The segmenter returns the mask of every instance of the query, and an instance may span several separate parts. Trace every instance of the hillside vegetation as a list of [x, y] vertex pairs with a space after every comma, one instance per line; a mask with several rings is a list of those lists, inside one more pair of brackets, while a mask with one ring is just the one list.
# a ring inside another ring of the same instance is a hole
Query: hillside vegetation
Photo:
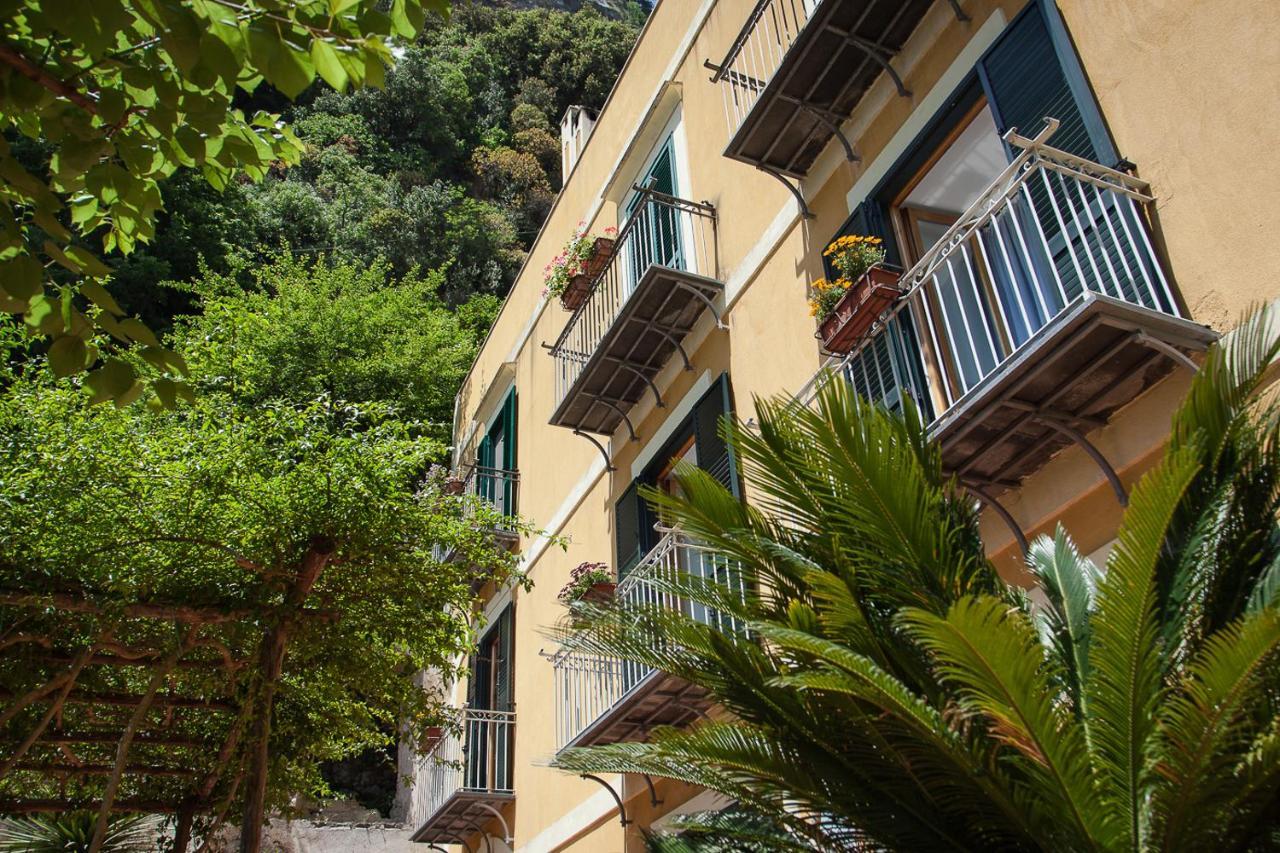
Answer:
[[403, 48], [382, 89], [367, 88], [340, 95], [319, 81], [294, 104], [260, 89], [246, 106], [281, 110], [307, 147], [298, 166], [277, 165], [264, 183], [239, 182], [218, 193], [194, 173], [180, 173], [163, 185], [164, 208], [154, 242], [115, 262], [114, 292], [123, 305], [159, 330], [169, 327], [175, 315], [192, 311], [195, 303], [187, 289], [158, 283], [190, 282], [207, 272], [250, 280], [249, 270], [282, 249], [303, 258], [343, 259], [369, 265], [381, 260], [390, 276], [439, 272], [441, 297], [450, 307], [467, 304], [465, 324], [480, 336], [514, 277], [560, 186], [558, 120], [570, 104], [602, 105], [634, 40], [645, 13], [633, 3], [622, 19], [607, 17], [593, 6], [574, 11], [458, 5], [448, 22], [430, 21], [414, 45]]

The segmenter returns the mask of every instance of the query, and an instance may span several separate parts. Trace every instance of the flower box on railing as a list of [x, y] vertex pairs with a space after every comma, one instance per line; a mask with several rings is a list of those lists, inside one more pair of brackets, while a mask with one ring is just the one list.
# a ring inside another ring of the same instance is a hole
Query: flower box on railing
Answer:
[[828, 352], [843, 354], [849, 353], [870, 329], [882, 312], [892, 305], [902, 295], [899, 285], [900, 271], [880, 265], [870, 269], [850, 285], [829, 316], [822, 320], [817, 335]]
[[572, 276], [559, 298], [563, 308], [568, 311], [575, 311], [586, 299], [594, 282], [601, 274], [613, 256], [615, 240], [608, 237], [595, 237], [586, 257], [581, 260], [578, 273]]

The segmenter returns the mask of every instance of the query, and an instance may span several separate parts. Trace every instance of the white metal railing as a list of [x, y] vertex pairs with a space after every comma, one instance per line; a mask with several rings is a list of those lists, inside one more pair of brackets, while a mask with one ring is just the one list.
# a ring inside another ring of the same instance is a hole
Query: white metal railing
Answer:
[[[653, 550], [633, 568], [617, 586], [615, 596], [618, 606], [638, 609], [659, 607], [680, 612], [689, 617], [727, 632], [741, 632], [746, 628], [736, 617], [705, 605], [673, 595], [665, 583], [684, 575], [719, 583], [731, 595], [743, 600], [747, 591], [739, 565], [696, 543], [680, 532], [674, 530], [667, 533]], [[634, 689], [656, 670], [646, 665], [584, 651], [570, 641], [552, 658], [557, 712], [557, 748], [562, 749], [598, 720], [627, 700]], [[651, 640], [654, 645], [664, 641], [655, 635]]]
[[749, 114], [759, 96], [780, 66], [787, 52], [822, 0], [759, 0], [711, 80], [721, 85], [730, 136], [734, 135]]
[[1181, 313], [1149, 237], [1144, 207], [1154, 201], [1147, 184], [1133, 176], [1075, 156], [1044, 144], [1059, 123], [1049, 118], [1045, 130], [1033, 140], [1009, 132], [1005, 140], [1022, 150], [1009, 166], [901, 279], [904, 296], [880, 318], [873, 331], [848, 356], [830, 362], [795, 396], [798, 404], [809, 405], [829, 375], [842, 374], [865, 395], [881, 403], [874, 389], [892, 387], [912, 396], [935, 420], [1010, 362], [1045, 326], [1091, 292], [1173, 316]]
[[684, 200], [646, 189], [640, 189], [639, 201], [615, 241], [614, 254], [591, 286], [591, 293], [574, 313], [550, 351], [555, 360], [556, 406], [561, 403], [649, 268], [659, 266], [713, 278], [717, 277], [715, 236], [716, 212], [710, 205]]
[[455, 725], [442, 732], [438, 740], [417, 760], [408, 821], [412, 826], [419, 827], [435, 816], [456, 792], [486, 793], [508, 795], [513, 793], [513, 756], [515, 712], [464, 708], [459, 710]]
[[[464, 466], [446, 481], [450, 493], [474, 496], [498, 512], [499, 516], [488, 530], [501, 534], [514, 534], [518, 528], [517, 508], [518, 504], [519, 476], [518, 471], [474, 465]], [[433, 559], [446, 562], [454, 553], [453, 546], [436, 542], [432, 547]], [[470, 519], [475, 515], [475, 503], [468, 502], [463, 509], [464, 517]]]

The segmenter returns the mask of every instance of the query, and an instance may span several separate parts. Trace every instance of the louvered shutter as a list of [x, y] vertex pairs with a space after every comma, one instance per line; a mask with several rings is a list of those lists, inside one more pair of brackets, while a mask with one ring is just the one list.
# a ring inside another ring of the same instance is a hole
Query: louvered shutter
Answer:
[[632, 482], [619, 499], [615, 506], [615, 539], [616, 561], [620, 581], [644, 553], [641, 534], [643, 507], [637, 492], [637, 482]]
[[719, 433], [720, 420], [732, 411], [730, 392], [727, 374], [723, 374], [695, 406], [692, 418], [698, 466], [710, 473], [736, 496], [739, 492], [735, 463], [730, 448]]
[[513, 701], [513, 669], [514, 611], [512, 605], [508, 605], [503, 611], [492, 629], [497, 634], [493, 641], [494, 673], [494, 689], [493, 706], [494, 710], [507, 711], [511, 710]]
[[978, 72], [1000, 135], [1015, 127], [1025, 136], [1034, 136], [1042, 127], [1045, 116], [1056, 118], [1062, 123], [1049, 144], [1076, 155], [1110, 165], [1116, 162], [1117, 156], [1079, 65], [1055, 11], [1048, 12], [1056, 17], [1051, 28], [1042, 2], [1033, 2], [1005, 31], [978, 63]]
[[[886, 263], [901, 267], [901, 257], [893, 230], [891, 226], [887, 207], [876, 199], [870, 198], [862, 201], [827, 245], [840, 236], [851, 235], [875, 236], [881, 238], [886, 254]], [[824, 256], [824, 274], [829, 278], [835, 278], [838, 274]]]

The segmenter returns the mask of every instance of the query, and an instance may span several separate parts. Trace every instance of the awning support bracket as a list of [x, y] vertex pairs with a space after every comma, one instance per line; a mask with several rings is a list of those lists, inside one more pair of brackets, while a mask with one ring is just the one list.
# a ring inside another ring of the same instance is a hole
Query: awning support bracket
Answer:
[[605, 788], [614, 800], [619, 810], [621, 826], [625, 828], [632, 823], [627, 817], [625, 807], [621, 798], [611, 785], [601, 778], [593, 774], [580, 774], [581, 778], [593, 781]]
[[802, 218], [807, 219], [813, 219], [814, 215], [808, 206], [798, 186], [794, 184], [783, 174], [771, 168], [761, 165], [757, 165], [758, 169], [774, 177], [783, 184], [796, 200], [800, 208]]
[[649, 790], [650, 800], [651, 806], [655, 808], [663, 804], [664, 801], [658, 798], [656, 794], [656, 790], [651, 777], [649, 774], [641, 774]]
[[475, 805], [491, 813], [499, 822], [502, 828], [504, 842], [509, 847], [513, 845], [514, 840], [509, 827], [505, 819], [499, 810], [487, 803], [481, 802], [476, 802]]
[[611, 472], [616, 471], [616, 467], [612, 464], [608, 453], [605, 447], [593, 436], [578, 429], [574, 429], [572, 434], [584, 438], [593, 444], [600, 453], [605, 462], [607, 471]]
[[1025, 556], [1030, 549], [1025, 535], [1010, 512], [983, 488], [971, 482], [961, 481], [963, 487], [997, 515], [1003, 521], [1013, 534], [1022, 554]]
[[675, 338], [669, 331], [659, 326], [653, 326], [652, 328], [667, 339], [681, 356], [684, 366], [684, 371], [692, 371], [693, 369], [689, 358], [680, 341]]
[[888, 60], [896, 54], [884, 46], [876, 42], [851, 33], [843, 33], [845, 40], [850, 44], [861, 49], [890, 76], [897, 90], [898, 95], [902, 97], [910, 97], [913, 93], [906, 88], [904, 82]]
[[627, 425], [631, 441], [639, 441], [638, 436], [626, 412], [619, 407], [613, 402], [605, 397], [594, 395], [585, 395], [590, 397], [595, 402], [604, 405], [612, 410], [619, 415], [623, 422]]
[[1151, 336], [1143, 332], [1138, 332], [1135, 336], [1135, 341], [1149, 348], [1160, 352], [1168, 357], [1177, 364], [1188, 368], [1193, 375], [1198, 373], [1200, 368], [1189, 356], [1167, 342]]
[[832, 119], [824, 112], [808, 104], [801, 104], [802, 108], [808, 112], [829, 129], [839, 141], [845, 152], [846, 160], [851, 163], [859, 162], [861, 158], [855, 153], [851, 144], [836, 121]]
[[1066, 422], [1042, 414], [1034, 417], [1061, 433], [1075, 443], [1088, 455], [1093, 459], [1108, 481], [1122, 507], [1127, 507], [1129, 502], [1128, 495], [1118, 475], [1113, 467], [1103, 454], [1086, 437], [1083, 433]]
[[676, 281], [677, 287], [688, 292], [701, 301], [712, 314], [715, 319], [717, 329], [725, 329], [729, 328], [723, 322], [719, 312], [716, 308], [713, 300], [700, 290], [684, 281]]
[[954, 12], [957, 21], [962, 22], [968, 22], [972, 20], [971, 16], [964, 12], [960, 6], [958, 0], [948, 0], [949, 4]]
[[661, 395], [655, 384], [649, 376], [639, 369], [627, 362], [620, 359], [617, 362], [618, 366], [630, 372], [644, 381], [653, 394], [655, 401], [656, 407], [661, 408], [666, 407]]

